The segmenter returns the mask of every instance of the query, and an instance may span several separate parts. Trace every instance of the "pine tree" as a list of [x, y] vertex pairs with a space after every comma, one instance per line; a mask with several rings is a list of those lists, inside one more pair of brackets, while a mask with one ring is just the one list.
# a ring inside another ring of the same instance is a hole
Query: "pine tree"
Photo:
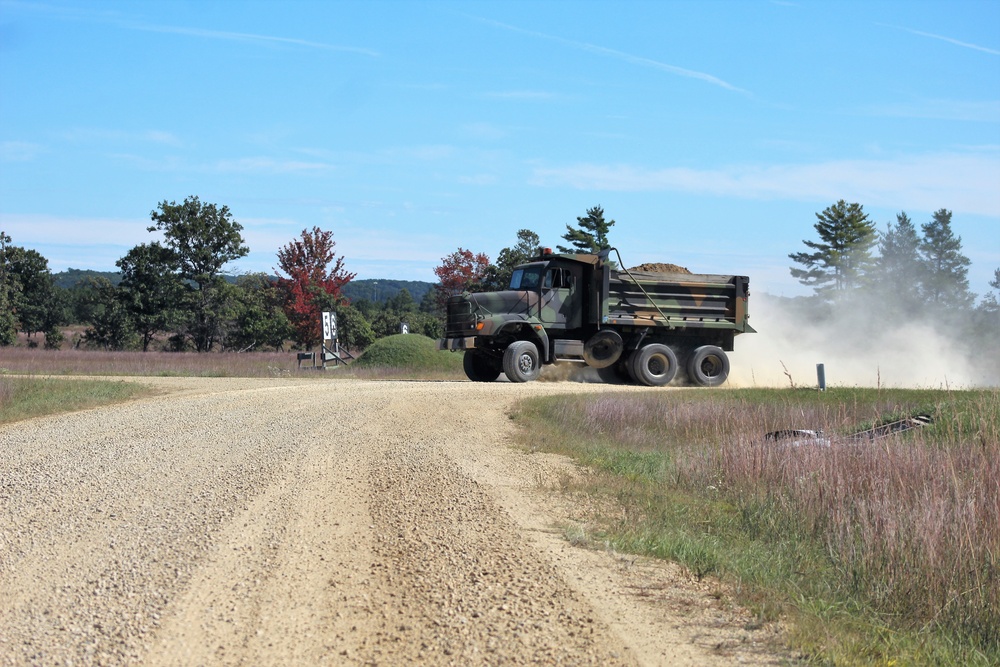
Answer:
[[789, 258], [807, 268], [790, 268], [791, 275], [803, 284], [814, 288], [816, 294], [828, 297], [858, 287], [872, 265], [871, 250], [877, 240], [875, 224], [870, 220], [860, 204], [854, 203], [849, 204], [840, 199], [836, 204], [815, 215], [818, 220], [814, 227], [819, 235], [820, 242], [806, 240], [802, 242], [815, 252], [790, 253]]
[[889, 223], [885, 233], [880, 236], [878, 248], [879, 255], [874, 272], [878, 279], [873, 286], [874, 291], [886, 300], [903, 308], [913, 307], [919, 302], [922, 270], [919, 252], [920, 240], [913, 222], [904, 212], [899, 212], [895, 226]]
[[942, 208], [934, 213], [932, 221], [922, 225], [923, 236], [920, 245], [923, 297], [930, 303], [952, 310], [965, 310], [971, 307], [975, 297], [969, 290], [968, 271], [971, 261], [961, 253], [961, 237], [955, 237], [951, 227], [952, 212]]
[[574, 228], [567, 224], [567, 232], [561, 237], [570, 242], [570, 246], [557, 246], [557, 250], [561, 253], [583, 253], [596, 254], [601, 250], [611, 247], [608, 238], [609, 229], [615, 224], [615, 220], [605, 221], [603, 208], [599, 205], [588, 209], [586, 217], [577, 217], [578, 228]]

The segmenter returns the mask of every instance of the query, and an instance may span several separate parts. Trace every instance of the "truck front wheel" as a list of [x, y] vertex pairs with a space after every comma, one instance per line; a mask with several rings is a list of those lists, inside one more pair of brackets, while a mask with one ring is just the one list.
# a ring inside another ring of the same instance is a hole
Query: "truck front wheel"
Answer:
[[471, 350], [464, 353], [463, 364], [464, 371], [469, 379], [475, 382], [493, 382], [499, 377], [501, 370], [499, 362], [485, 354]]
[[503, 371], [511, 382], [526, 382], [536, 380], [540, 374], [541, 366], [538, 349], [532, 342], [522, 340], [511, 343], [504, 352], [503, 361]]
[[688, 374], [691, 381], [698, 385], [709, 387], [719, 386], [727, 380], [730, 369], [730, 362], [724, 351], [719, 347], [711, 345], [705, 345], [695, 349], [688, 361]]
[[665, 345], [654, 343], [645, 346], [636, 351], [632, 356], [632, 373], [637, 382], [649, 386], [665, 386], [673, 380], [678, 370], [678, 363], [675, 353]]

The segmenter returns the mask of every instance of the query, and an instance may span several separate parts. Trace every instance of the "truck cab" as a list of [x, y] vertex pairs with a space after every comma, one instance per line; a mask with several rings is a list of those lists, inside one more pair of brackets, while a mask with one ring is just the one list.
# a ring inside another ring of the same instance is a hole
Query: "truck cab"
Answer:
[[581, 291], [579, 287], [582, 281], [582, 268], [578, 262], [554, 260], [534, 262], [517, 267], [513, 272], [509, 287], [513, 291], [529, 291], [538, 293], [538, 305], [537, 318], [550, 329], [575, 329], [582, 325], [582, 316]]

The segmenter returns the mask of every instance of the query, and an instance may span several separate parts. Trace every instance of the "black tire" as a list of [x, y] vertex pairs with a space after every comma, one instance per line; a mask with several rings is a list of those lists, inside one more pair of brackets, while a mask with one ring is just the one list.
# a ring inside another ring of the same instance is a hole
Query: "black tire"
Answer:
[[639, 350], [633, 350], [625, 360], [624, 363], [625, 378], [627, 382], [633, 383], [637, 383], [639, 382], [635, 374], [634, 367], [636, 359], [639, 353]]
[[483, 353], [469, 350], [464, 353], [463, 364], [464, 371], [469, 379], [475, 382], [492, 382], [496, 380], [502, 371], [497, 361]]
[[511, 382], [528, 382], [537, 379], [541, 370], [541, 364], [538, 349], [532, 342], [523, 340], [511, 343], [505, 351], [503, 358], [503, 371]]
[[604, 383], [611, 384], [628, 384], [633, 381], [627, 368], [628, 364], [628, 357], [624, 357], [612, 366], [596, 369], [597, 374]]
[[715, 387], [724, 383], [728, 377], [730, 370], [730, 363], [728, 357], [721, 348], [711, 345], [707, 345], [696, 348], [688, 361], [687, 369], [690, 381], [698, 385], [708, 387]]
[[607, 329], [598, 332], [585, 342], [583, 356], [586, 363], [597, 370], [610, 367], [618, 361], [622, 354], [624, 346], [621, 336], [614, 330]]
[[670, 383], [677, 374], [678, 366], [676, 355], [668, 346], [656, 343], [652, 343], [645, 346], [636, 351], [632, 357], [632, 370], [636, 381], [647, 386], [664, 386]]

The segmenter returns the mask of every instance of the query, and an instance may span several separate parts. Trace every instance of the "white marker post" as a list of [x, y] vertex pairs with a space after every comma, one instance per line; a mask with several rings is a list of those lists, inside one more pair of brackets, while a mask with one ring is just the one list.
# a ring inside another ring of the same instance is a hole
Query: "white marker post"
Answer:
[[[337, 341], [337, 325], [335, 312], [323, 312], [322, 315], [323, 340], [321, 348], [322, 362], [322, 366], [325, 371], [327, 360], [332, 359], [339, 365], [339, 345]], [[334, 354], [329, 353], [326, 343], [328, 340], [332, 341], [334, 346]]]

